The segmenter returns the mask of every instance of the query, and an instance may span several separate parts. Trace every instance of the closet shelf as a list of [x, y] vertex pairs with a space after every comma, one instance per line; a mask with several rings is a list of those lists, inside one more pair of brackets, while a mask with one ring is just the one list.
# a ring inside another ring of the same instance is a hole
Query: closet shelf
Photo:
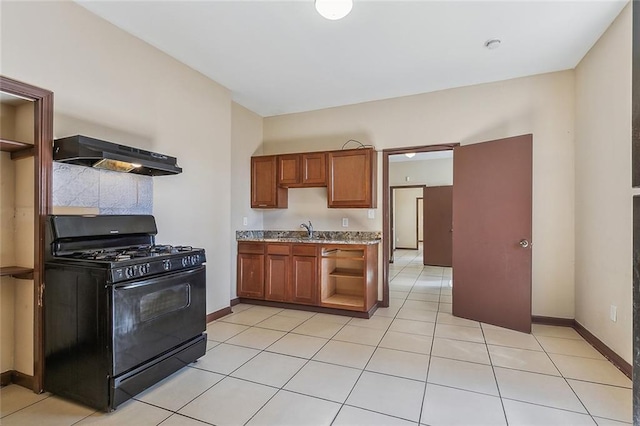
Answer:
[[15, 266], [8, 266], [4, 267], [0, 267], [0, 276], [11, 276], [18, 279], [29, 279], [29, 280], [33, 279], [33, 275], [34, 269], [30, 268]]
[[33, 156], [35, 153], [34, 145], [22, 142], [1, 138], [0, 139], [0, 151], [7, 152], [11, 152], [11, 159], [15, 160], [16, 159], [25, 158]]

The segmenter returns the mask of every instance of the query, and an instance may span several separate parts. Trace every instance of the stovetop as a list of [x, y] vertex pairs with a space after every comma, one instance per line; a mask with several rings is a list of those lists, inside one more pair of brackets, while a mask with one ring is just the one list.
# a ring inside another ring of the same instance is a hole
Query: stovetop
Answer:
[[91, 260], [113, 262], [119, 262], [134, 259], [142, 261], [159, 256], [176, 255], [176, 254], [187, 253], [199, 250], [189, 246], [153, 245], [147, 246], [139, 246], [115, 249], [105, 249], [87, 250], [60, 256], [65, 258]]
[[106, 270], [110, 283], [116, 283], [166, 274], [195, 268], [203, 265], [206, 261], [204, 249], [187, 246], [155, 245], [142, 245], [122, 248], [90, 249], [69, 253], [55, 255], [47, 262], [59, 265], [66, 265], [73, 268], [98, 268]]

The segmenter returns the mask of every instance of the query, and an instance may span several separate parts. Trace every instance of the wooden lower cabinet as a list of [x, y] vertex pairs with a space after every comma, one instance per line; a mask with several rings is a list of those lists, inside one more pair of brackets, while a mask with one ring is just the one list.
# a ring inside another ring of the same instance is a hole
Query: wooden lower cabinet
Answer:
[[264, 255], [258, 254], [246, 254], [240, 253], [238, 256], [238, 263], [237, 267], [238, 273], [238, 282], [237, 291], [238, 297], [244, 297], [261, 299], [264, 298]]
[[238, 297], [242, 297], [260, 299], [264, 299], [264, 268], [265, 258], [264, 254], [265, 244], [257, 242], [238, 242], [237, 271], [237, 293]]
[[265, 269], [266, 273], [265, 278], [265, 300], [280, 301], [287, 301], [288, 297], [289, 278], [290, 270], [290, 256], [276, 255], [267, 255], [266, 260]]
[[354, 311], [368, 312], [377, 301], [378, 281], [377, 277], [378, 265], [377, 261], [378, 245], [342, 245], [263, 243], [258, 242], [246, 243], [238, 243], [238, 262], [237, 293], [239, 297], [317, 306]]
[[292, 275], [289, 300], [294, 303], [298, 303], [316, 305], [317, 283], [317, 278], [318, 270], [316, 257], [306, 256], [293, 256], [292, 261]]

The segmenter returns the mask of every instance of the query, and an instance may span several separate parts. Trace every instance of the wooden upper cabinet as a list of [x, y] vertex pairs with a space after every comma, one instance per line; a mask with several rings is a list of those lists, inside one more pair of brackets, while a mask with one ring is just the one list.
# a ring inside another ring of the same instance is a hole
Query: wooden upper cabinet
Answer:
[[372, 148], [324, 152], [315, 152], [251, 157], [251, 208], [288, 208], [288, 188], [327, 187], [328, 208], [376, 208], [377, 152]]
[[282, 188], [277, 185], [278, 171], [278, 167], [277, 156], [262, 156], [251, 158], [251, 208], [287, 208], [288, 201], [286, 188]]
[[277, 184], [281, 186], [299, 185], [301, 180], [300, 165], [300, 154], [291, 154], [289, 155], [278, 155], [278, 175]]
[[302, 172], [301, 181], [302, 185], [306, 187], [323, 187], [327, 185], [326, 176], [326, 152], [318, 152], [316, 153], [307, 153], [301, 154], [301, 174]]
[[280, 155], [278, 157], [278, 177], [277, 182], [279, 186], [290, 187], [322, 187], [326, 186], [326, 152], [309, 153]]
[[376, 208], [377, 191], [376, 187], [377, 175], [377, 153], [373, 148], [348, 150], [328, 152], [328, 208]]

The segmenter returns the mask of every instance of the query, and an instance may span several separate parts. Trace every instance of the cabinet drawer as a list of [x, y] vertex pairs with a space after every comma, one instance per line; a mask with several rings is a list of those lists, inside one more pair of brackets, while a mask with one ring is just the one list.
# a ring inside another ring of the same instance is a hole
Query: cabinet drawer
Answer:
[[289, 255], [291, 251], [291, 246], [288, 244], [268, 244], [267, 247], [267, 254], [285, 255]]
[[296, 256], [316, 256], [316, 245], [314, 244], [301, 244], [299, 245], [293, 245], [293, 255]]
[[264, 248], [265, 244], [258, 242], [238, 242], [238, 253], [249, 254], [264, 254]]

